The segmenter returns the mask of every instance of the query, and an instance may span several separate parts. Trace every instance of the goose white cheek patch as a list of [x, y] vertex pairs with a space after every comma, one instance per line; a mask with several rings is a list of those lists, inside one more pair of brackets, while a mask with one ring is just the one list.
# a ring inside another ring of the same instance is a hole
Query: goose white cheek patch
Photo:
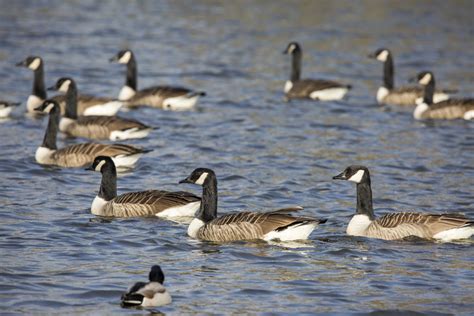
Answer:
[[54, 106], [54, 104], [52, 103], [50, 104], [48, 104], [46, 108], [44, 110], [45, 113], [50, 113]]
[[196, 180], [195, 184], [202, 185], [203, 185], [204, 182], [208, 175], [208, 174], [209, 173], [205, 172], [203, 173], [202, 173], [200, 177]]
[[35, 58], [28, 66], [28, 68], [32, 69], [33, 70], [37, 70], [41, 63], [41, 60], [39, 58]]
[[427, 85], [431, 80], [432, 77], [431, 74], [427, 73], [429, 74], [425, 74], [419, 81], [419, 83], [423, 85]]
[[130, 61], [131, 56], [131, 52], [128, 51], [124, 53], [122, 57], [118, 60], [119, 63], [126, 64]]
[[347, 180], [350, 181], [357, 183], [360, 183], [363, 177], [365, 172], [363, 171], [365, 170], [360, 170], [358, 171]]
[[105, 161], [103, 160], [98, 164], [97, 165], [95, 168], [95, 172], [96, 171], [100, 172], [102, 167], [105, 163]]
[[379, 54], [377, 56], [377, 60], [382, 61], [380, 62], [385, 62], [387, 59], [388, 55], [388, 51], [385, 50], [383, 51]]
[[67, 81], [64, 81], [61, 85], [59, 89], [60, 92], [62, 92], [66, 93], [68, 90], [71, 82], [69, 80], [65, 80]]

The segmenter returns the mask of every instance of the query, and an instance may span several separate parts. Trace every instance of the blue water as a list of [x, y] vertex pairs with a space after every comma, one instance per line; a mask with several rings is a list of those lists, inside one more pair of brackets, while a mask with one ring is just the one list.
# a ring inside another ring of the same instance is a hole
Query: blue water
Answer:
[[[220, 245], [192, 240], [186, 236], [186, 225], [152, 218], [102, 220], [90, 214], [90, 205], [99, 187], [100, 175], [79, 169], [62, 169], [37, 165], [33, 154], [42, 140], [47, 121], [24, 116], [25, 105], [15, 110], [11, 119], [0, 121], [0, 306], [2, 314], [111, 315], [125, 314], [142, 315], [150, 312], [120, 308], [120, 296], [133, 282], [145, 280], [151, 264], [161, 264], [166, 276], [166, 284], [174, 299], [171, 305], [155, 309], [167, 314], [283, 314], [296, 313], [349, 314], [399, 310], [426, 313], [469, 315], [474, 312], [474, 248], [472, 240], [451, 244], [431, 243], [419, 241], [390, 242], [345, 236], [345, 228], [355, 209], [355, 186], [330, 179], [350, 164], [366, 164], [371, 170], [376, 214], [392, 211], [459, 212], [473, 218], [474, 144], [473, 122], [416, 122], [409, 109], [376, 106], [373, 96], [381, 82], [382, 65], [365, 57], [369, 52], [383, 46], [393, 49], [399, 86], [421, 70], [433, 70], [439, 86], [459, 89], [459, 96], [474, 96], [473, 2], [469, 1], [343, 1], [136, 1], [0, 1], [0, 98], [25, 102], [32, 85], [32, 72], [13, 65], [28, 55], [39, 54], [46, 62], [46, 85], [52, 85], [59, 76], [73, 76], [81, 92], [115, 97], [124, 81], [124, 67], [107, 62], [120, 48], [133, 48], [138, 61], [140, 87], [161, 84], [179, 84], [208, 92], [196, 111], [179, 113], [146, 108], [122, 114], [159, 127], [149, 138], [128, 143], [155, 149], [140, 160], [136, 168], [118, 178], [118, 193], [152, 188], [200, 192], [199, 187], [176, 185], [196, 167], [210, 167], [216, 171], [219, 183], [219, 213], [241, 210], [266, 210], [293, 205], [305, 206], [303, 214], [329, 219], [327, 223], [317, 229], [306, 243], [293, 245], [241, 242]], [[289, 74], [289, 59], [281, 53], [291, 39], [300, 41], [304, 49], [303, 76], [341, 80], [354, 86], [347, 100], [338, 102], [283, 101], [282, 87]], [[59, 147], [76, 142], [59, 137]]]

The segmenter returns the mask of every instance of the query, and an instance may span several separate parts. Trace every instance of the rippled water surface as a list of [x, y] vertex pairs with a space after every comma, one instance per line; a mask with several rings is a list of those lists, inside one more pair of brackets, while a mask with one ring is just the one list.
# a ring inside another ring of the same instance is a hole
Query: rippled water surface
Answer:
[[[155, 150], [141, 159], [133, 171], [119, 176], [119, 192], [155, 188], [177, 190], [177, 182], [199, 166], [214, 168], [219, 178], [219, 213], [241, 210], [265, 210], [292, 205], [304, 205], [303, 214], [325, 218], [329, 221], [314, 232], [307, 243], [293, 245], [244, 242], [219, 245], [188, 239], [185, 225], [153, 218], [104, 220], [90, 215], [90, 204], [99, 187], [100, 175], [79, 169], [62, 169], [36, 165], [33, 153], [42, 140], [47, 121], [24, 116], [24, 106], [15, 110], [12, 119], [1, 121], [0, 166], [0, 306], [3, 314], [145, 315], [148, 311], [122, 309], [119, 304], [120, 294], [132, 283], [145, 279], [151, 265], [160, 263], [166, 273], [166, 284], [174, 298], [173, 304], [158, 309], [168, 314], [224, 313], [363, 313], [396, 310], [436, 313], [472, 314], [474, 310], [474, 242], [444, 244], [415, 241], [393, 242], [347, 237], [344, 230], [355, 207], [355, 186], [330, 179], [350, 164], [366, 164], [371, 170], [376, 212], [380, 214], [392, 210], [413, 210], [439, 213], [447, 211], [461, 212], [473, 218], [474, 156], [473, 122], [415, 122], [409, 109], [374, 105], [374, 94], [381, 81], [382, 65], [365, 57], [377, 47], [388, 46], [395, 54], [397, 84], [403, 84], [420, 70], [434, 70], [439, 86], [459, 89], [461, 96], [474, 96], [473, 2], [469, 1], [287, 1], [139, 1], [4, 1], [0, 1], [0, 98], [25, 102], [31, 88], [32, 72], [13, 66], [27, 55], [40, 54], [46, 61], [46, 85], [52, 85], [58, 76], [74, 76], [81, 91], [98, 95], [116, 96], [125, 79], [123, 66], [107, 62], [122, 47], [134, 48], [138, 62], [140, 87], [156, 84], [179, 84], [207, 91], [197, 111], [177, 113], [143, 109], [122, 114], [161, 127], [146, 139], [129, 142]], [[304, 50], [303, 75], [344, 81], [354, 86], [347, 101], [318, 103], [307, 101], [284, 103], [282, 89], [289, 72], [289, 59], [281, 53], [291, 39], [301, 41]], [[185, 185], [180, 188], [200, 194], [199, 188]], [[76, 142], [59, 137], [58, 146]]]

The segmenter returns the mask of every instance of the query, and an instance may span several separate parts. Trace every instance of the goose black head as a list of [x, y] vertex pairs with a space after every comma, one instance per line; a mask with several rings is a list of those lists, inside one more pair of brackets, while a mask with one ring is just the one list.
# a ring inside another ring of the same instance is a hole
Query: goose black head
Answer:
[[129, 63], [133, 56], [133, 52], [130, 50], [121, 50], [113, 57], [108, 61], [112, 62], [116, 62], [122, 64], [127, 64]]
[[434, 76], [432, 72], [428, 71], [423, 71], [419, 73], [418, 74], [416, 77], [416, 81], [420, 84], [424, 86], [428, 85], [429, 84], [434, 81]]
[[155, 265], [153, 266], [152, 266], [151, 270], [149, 273], [149, 281], [152, 282], [157, 282], [163, 285], [165, 277], [163, 272], [160, 266], [159, 265]]
[[190, 183], [200, 185], [202, 186], [207, 184], [214, 179], [215, 181], [215, 174], [213, 170], [206, 168], [197, 168], [185, 179], [184, 179], [178, 182], [181, 183]]
[[338, 175], [334, 176], [333, 179], [338, 180], [342, 180], [351, 181], [356, 183], [360, 183], [370, 181], [370, 176], [368, 168], [364, 166], [358, 165], [352, 165], [348, 167], [343, 171], [343, 172]]
[[96, 171], [99, 172], [103, 172], [104, 168], [105, 167], [109, 166], [113, 166], [115, 169], [115, 165], [113, 161], [110, 157], [106, 156], [97, 156], [94, 160], [92, 164], [92, 165], [85, 169], [86, 170]]
[[72, 78], [68, 77], [61, 77], [56, 81], [55, 85], [52, 86], [47, 89], [48, 90], [57, 91], [61, 92], [66, 93], [71, 85], [72, 84], [74, 84], [74, 80]]
[[34, 109], [36, 111], [46, 113], [55, 113], [60, 111], [60, 109], [59, 105], [55, 100], [47, 99], [41, 105]]
[[378, 49], [374, 52], [368, 55], [369, 58], [375, 59], [382, 62], [385, 62], [390, 55], [391, 57], [391, 53], [388, 49], [384, 48], [379, 48], [381, 49]]
[[299, 52], [301, 52], [301, 48], [299, 44], [296, 42], [290, 42], [287, 47], [283, 52], [283, 54], [293, 54]]
[[40, 67], [42, 63], [42, 59], [40, 57], [36, 56], [28, 56], [26, 59], [16, 64], [16, 66], [21, 67], [25, 67], [30, 69], [34, 71], [35, 70], [36, 70]]

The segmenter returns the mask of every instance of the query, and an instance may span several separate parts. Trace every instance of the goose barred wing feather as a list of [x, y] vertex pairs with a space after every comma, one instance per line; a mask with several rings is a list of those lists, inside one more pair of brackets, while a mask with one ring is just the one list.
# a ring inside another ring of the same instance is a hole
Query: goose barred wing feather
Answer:
[[302, 97], [300, 98], [308, 97], [312, 92], [326, 89], [342, 87], [346, 87], [347, 86], [333, 81], [327, 80], [304, 79], [293, 82], [293, 85], [291, 89], [287, 94], [288, 96], [293, 97]]
[[429, 239], [438, 233], [444, 231], [451, 229], [458, 228], [474, 224], [470, 220], [463, 216], [458, 214], [428, 214], [407, 212], [405, 213], [393, 213], [387, 214], [374, 221], [367, 231], [367, 234], [370, 238], [372, 235], [384, 239], [399, 239], [410, 236], [415, 236]]
[[437, 119], [450, 119], [463, 118], [464, 114], [469, 111], [474, 111], [474, 99], [451, 99], [444, 101], [430, 105], [428, 114], [428, 118]]
[[143, 105], [147, 105], [155, 107], [162, 107], [165, 99], [170, 98], [182, 96], [187, 95], [193, 91], [183, 87], [171, 86], [157, 86], [155, 87], [151, 87], [138, 91], [131, 99], [127, 101], [126, 106], [131, 107]]
[[249, 212], [243, 212], [225, 215], [211, 221], [201, 228], [198, 233], [198, 238], [205, 240], [218, 241], [248, 240], [257, 239], [262, 239], [264, 235], [272, 231], [276, 231], [284, 229], [292, 225], [318, 221], [318, 220], [310, 218], [295, 217], [284, 213], [289, 212], [286, 208], [283, 212], [279, 210], [272, 212], [263, 213]]
[[97, 156], [106, 156], [113, 157], [121, 155], [132, 155], [145, 152], [143, 149], [123, 144], [111, 144], [83, 143], [66, 147], [58, 150], [53, 154], [52, 159], [55, 160], [58, 165], [64, 167], [81, 167], [92, 163]]
[[115, 116], [80, 116], [76, 121], [67, 127], [66, 132], [67, 134], [78, 137], [83, 137], [93, 139], [109, 139], [111, 132], [115, 131], [136, 130], [144, 130], [152, 128], [133, 119], [126, 119]]
[[124, 130], [134, 128], [142, 129], [149, 128], [148, 126], [137, 121], [132, 119], [126, 119], [116, 116], [81, 116], [77, 118], [77, 123], [81, 125], [90, 126], [96, 125], [105, 126], [110, 130]]
[[146, 191], [126, 193], [118, 196], [106, 204], [104, 211], [106, 216], [125, 217], [148, 216], [153, 216], [168, 208], [185, 205], [189, 203], [200, 201], [200, 198], [191, 193], [185, 192], [173, 192], [157, 190], [150, 190]]

